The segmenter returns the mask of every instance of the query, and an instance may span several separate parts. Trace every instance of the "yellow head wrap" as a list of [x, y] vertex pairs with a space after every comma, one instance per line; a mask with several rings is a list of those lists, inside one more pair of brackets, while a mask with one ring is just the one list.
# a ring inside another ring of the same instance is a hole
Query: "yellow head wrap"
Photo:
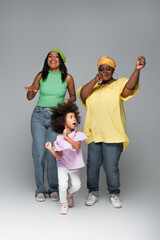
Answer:
[[98, 64], [97, 65], [99, 70], [99, 66], [103, 64], [107, 64], [108, 65], [114, 69], [116, 68], [116, 63], [112, 58], [104, 56], [103, 56], [98, 60]]

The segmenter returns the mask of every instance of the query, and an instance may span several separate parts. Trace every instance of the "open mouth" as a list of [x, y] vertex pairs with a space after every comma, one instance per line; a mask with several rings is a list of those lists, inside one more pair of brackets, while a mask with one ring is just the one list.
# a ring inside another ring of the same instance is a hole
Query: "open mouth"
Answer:
[[51, 64], [56, 64], [58, 62], [52, 61], [51, 60]]

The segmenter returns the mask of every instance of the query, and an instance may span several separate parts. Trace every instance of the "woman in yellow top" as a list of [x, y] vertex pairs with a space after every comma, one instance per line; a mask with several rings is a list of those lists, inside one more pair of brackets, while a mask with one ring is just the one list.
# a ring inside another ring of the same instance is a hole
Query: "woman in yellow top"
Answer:
[[111, 58], [103, 56], [98, 61], [98, 73], [95, 78], [78, 90], [78, 94], [87, 111], [84, 127], [84, 132], [89, 139], [85, 142], [88, 146], [87, 173], [87, 187], [89, 191], [88, 197], [85, 203], [88, 206], [92, 206], [98, 201], [99, 181], [99, 173], [102, 163], [105, 173], [111, 202], [113, 207], [120, 208], [122, 205], [119, 199], [120, 187], [119, 172], [119, 168], [118, 166], [121, 152], [124, 151], [129, 142], [126, 132], [126, 122], [123, 104], [123, 100], [126, 101], [137, 93], [139, 88], [139, 79], [140, 71], [145, 65], [145, 59], [143, 56], [139, 56], [136, 64], [136, 68], [129, 79], [126, 78], [114, 79], [113, 74], [116, 67], [116, 62]]

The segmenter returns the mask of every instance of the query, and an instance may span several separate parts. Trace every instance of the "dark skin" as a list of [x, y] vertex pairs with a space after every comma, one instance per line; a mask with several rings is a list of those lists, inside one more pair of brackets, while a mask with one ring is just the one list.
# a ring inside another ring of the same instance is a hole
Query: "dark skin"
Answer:
[[[81, 98], [84, 104], [86, 101], [86, 100], [91, 93], [96, 83], [100, 82], [99, 84], [101, 85], [110, 84], [115, 81], [117, 80], [113, 78], [114, 69], [108, 65], [107, 64], [104, 64], [100, 65], [98, 70], [99, 72], [96, 76], [95, 78], [94, 78], [88, 83], [82, 87], [80, 94]], [[139, 56], [136, 63], [136, 67], [128, 81], [125, 86], [121, 94], [124, 97], [126, 97], [130, 95], [133, 91], [137, 84], [138, 84], [139, 80], [140, 71], [145, 65], [146, 64], [145, 57], [141, 56]]]
[[[27, 92], [27, 98], [28, 100], [32, 100], [34, 98], [38, 91], [40, 86], [40, 81], [42, 77], [42, 74], [40, 73], [38, 73], [35, 78], [31, 86], [28, 87], [24, 87]], [[67, 99], [63, 102], [67, 103], [69, 101], [73, 102], [76, 101], [76, 97], [75, 88], [73, 77], [69, 74], [67, 74], [66, 80], [68, 92], [69, 92], [69, 99]], [[58, 53], [53, 51], [53, 52], [50, 53], [48, 57], [48, 63], [51, 71], [56, 72], [60, 71], [60, 64], [59, 60]], [[53, 65], [52, 66], [50, 62], [53, 62], [53, 61], [57, 62]]]
[[[39, 87], [40, 81], [42, 77], [41, 78], [41, 73], [38, 73], [35, 78], [31, 86], [29, 87], [24, 87], [27, 92], [27, 98], [28, 100], [32, 100], [35, 96], [37, 93], [39, 89]], [[67, 99], [63, 102], [67, 103], [69, 101], [74, 102], [76, 99], [75, 87], [73, 77], [69, 74], [67, 74], [66, 80], [68, 92], [69, 92], [69, 99]]]

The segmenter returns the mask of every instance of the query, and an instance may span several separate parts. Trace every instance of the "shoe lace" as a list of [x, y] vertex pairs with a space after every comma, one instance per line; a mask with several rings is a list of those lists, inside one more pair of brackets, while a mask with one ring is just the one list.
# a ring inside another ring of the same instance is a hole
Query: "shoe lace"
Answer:
[[112, 197], [115, 201], [119, 202], [120, 201], [118, 196], [117, 195], [113, 195]]
[[45, 194], [43, 193], [38, 193], [37, 196], [40, 197], [45, 197]]
[[58, 199], [59, 201], [59, 196], [57, 192], [53, 192], [50, 194], [50, 198], [57, 201]]
[[89, 193], [88, 196], [88, 200], [91, 200], [92, 194], [93, 193]]

